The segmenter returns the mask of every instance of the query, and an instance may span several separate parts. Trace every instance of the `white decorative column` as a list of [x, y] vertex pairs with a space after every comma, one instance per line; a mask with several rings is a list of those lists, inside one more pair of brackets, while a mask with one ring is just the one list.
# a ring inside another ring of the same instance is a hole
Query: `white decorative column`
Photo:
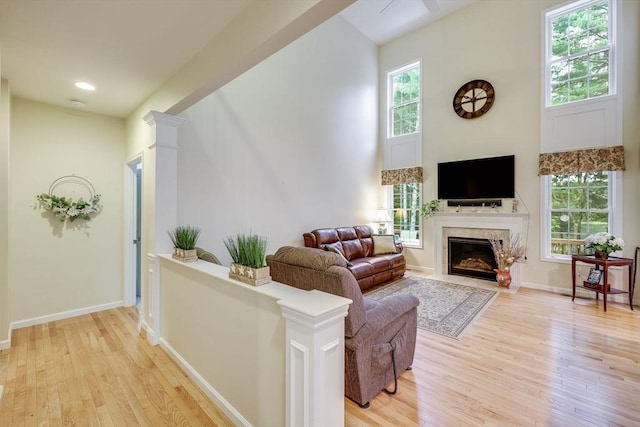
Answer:
[[322, 427], [327, 426], [338, 427], [344, 425], [344, 318], [352, 301], [348, 299], [314, 290], [291, 298], [287, 298], [278, 302], [281, 306], [283, 316], [286, 320], [286, 342], [285, 346], [286, 356], [286, 421], [288, 427]]
[[143, 190], [143, 210], [149, 210], [143, 219], [151, 223], [143, 228], [149, 233], [146, 242], [149, 249], [147, 256], [148, 270], [146, 292], [142, 301], [143, 325], [146, 329], [149, 341], [154, 345], [158, 344], [160, 330], [159, 308], [160, 304], [159, 289], [160, 284], [159, 269], [157, 263], [157, 254], [170, 253], [174, 250], [166, 231], [174, 228], [177, 224], [178, 127], [186, 120], [179, 117], [165, 114], [155, 111], [150, 111], [143, 118], [151, 128], [152, 134], [152, 142], [149, 146], [149, 162], [145, 162], [145, 167], [143, 180], [151, 180], [143, 185], [148, 191], [146, 195]]

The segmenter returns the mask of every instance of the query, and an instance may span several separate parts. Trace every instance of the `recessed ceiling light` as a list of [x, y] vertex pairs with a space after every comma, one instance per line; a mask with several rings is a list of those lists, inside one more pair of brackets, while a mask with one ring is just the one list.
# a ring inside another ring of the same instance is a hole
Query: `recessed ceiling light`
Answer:
[[92, 85], [88, 83], [84, 82], [77, 82], [76, 81], [75, 86], [81, 89], [91, 91], [95, 90], [95, 87]]

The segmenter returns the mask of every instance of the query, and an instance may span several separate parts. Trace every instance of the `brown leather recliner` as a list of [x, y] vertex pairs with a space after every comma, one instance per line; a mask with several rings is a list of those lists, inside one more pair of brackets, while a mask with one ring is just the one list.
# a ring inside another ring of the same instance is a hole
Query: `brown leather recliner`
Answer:
[[[337, 254], [316, 248], [282, 247], [273, 255], [267, 256], [267, 263], [273, 280], [305, 290], [318, 290], [348, 298], [353, 301], [345, 319], [345, 395], [363, 407], [368, 407], [370, 400], [412, 365], [416, 343], [418, 299], [412, 295], [395, 295], [377, 301], [363, 297], [361, 290], [353, 275], [346, 267], [346, 261]], [[397, 387], [397, 381], [393, 390], [388, 392], [394, 394]]]
[[391, 281], [403, 276], [406, 270], [406, 263], [401, 244], [395, 244], [395, 252], [391, 253], [386, 251], [378, 253], [375, 241], [379, 236], [373, 235], [373, 229], [367, 225], [358, 225], [351, 227], [326, 228], [317, 229], [303, 235], [305, 246], [314, 248], [327, 249], [327, 246], [337, 245], [341, 253], [349, 262], [347, 266], [356, 279], [361, 289], [365, 290], [371, 287]]

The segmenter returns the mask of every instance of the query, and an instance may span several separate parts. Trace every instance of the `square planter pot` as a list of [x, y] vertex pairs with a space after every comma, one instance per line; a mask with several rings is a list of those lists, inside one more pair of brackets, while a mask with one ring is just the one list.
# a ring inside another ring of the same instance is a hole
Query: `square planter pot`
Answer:
[[234, 263], [231, 263], [230, 267], [229, 278], [241, 281], [241, 282], [255, 286], [259, 286], [271, 282], [270, 270], [268, 266], [260, 268], [253, 268]]
[[198, 258], [196, 249], [188, 250], [181, 249], [177, 248], [174, 248], [174, 251], [172, 255], [172, 258], [184, 262], [192, 262], [197, 260]]

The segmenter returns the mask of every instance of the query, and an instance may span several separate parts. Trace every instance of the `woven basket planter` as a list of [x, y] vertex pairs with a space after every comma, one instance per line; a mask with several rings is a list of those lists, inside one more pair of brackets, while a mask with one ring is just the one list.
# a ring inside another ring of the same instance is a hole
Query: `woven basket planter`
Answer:
[[177, 248], [174, 248], [174, 251], [172, 255], [172, 258], [184, 262], [192, 262], [197, 260], [198, 258], [196, 249], [188, 250], [181, 249]]
[[255, 286], [259, 286], [271, 282], [270, 270], [268, 266], [260, 268], [253, 268], [234, 263], [231, 263], [230, 267], [229, 278], [241, 281], [241, 282]]

